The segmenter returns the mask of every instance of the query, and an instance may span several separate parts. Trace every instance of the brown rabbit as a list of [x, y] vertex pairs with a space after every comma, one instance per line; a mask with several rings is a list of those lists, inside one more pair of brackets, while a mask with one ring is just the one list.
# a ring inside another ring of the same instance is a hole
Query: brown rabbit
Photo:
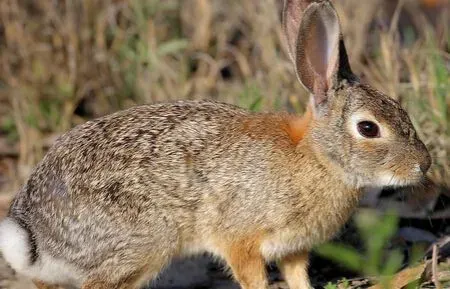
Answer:
[[381, 93], [359, 82], [350, 69], [336, 11], [329, 1], [310, 1], [290, 0], [284, 4], [284, 28], [289, 50], [299, 79], [312, 95], [309, 111], [302, 117], [287, 114], [251, 113], [230, 105], [205, 101], [190, 101], [140, 106], [123, 111], [77, 126], [58, 140], [35, 170], [12, 204], [9, 215], [0, 225], [0, 247], [5, 258], [15, 270], [32, 278], [40, 289], [56, 285], [80, 287], [84, 289], [136, 288], [157, 275], [173, 258], [204, 252], [209, 252], [224, 259], [243, 289], [259, 289], [269, 287], [264, 268], [267, 261], [277, 261], [291, 289], [310, 287], [307, 274], [308, 252], [314, 245], [330, 238], [348, 218], [357, 204], [363, 188], [404, 185], [420, 182], [430, 165], [430, 156], [424, 144], [419, 140], [408, 116], [398, 103]]

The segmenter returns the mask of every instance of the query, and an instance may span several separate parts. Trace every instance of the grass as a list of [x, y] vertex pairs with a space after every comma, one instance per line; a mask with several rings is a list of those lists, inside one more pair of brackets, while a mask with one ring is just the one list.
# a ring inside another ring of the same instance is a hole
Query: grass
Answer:
[[[3, 29], [0, 38], [0, 102], [2, 106], [0, 113], [1, 132], [10, 140], [19, 142], [21, 168], [31, 168], [42, 156], [47, 135], [58, 134], [83, 121], [137, 104], [180, 99], [210, 98], [239, 105], [252, 110], [285, 109], [302, 113], [308, 95], [298, 83], [286, 54], [279, 21], [281, 2], [272, 0], [222, 1], [193, 0], [189, 2], [179, 1], [136, 0], [124, 1], [58, 1], [44, 0], [25, 6], [19, 0], [6, 0], [0, 4], [0, 18]], [[432, 152], [435, 161], [432, 174], [439, 183], [448, 180], [449, 118], [448, 28], [445, 24], [446, 13], [435, 13], [433, 26], [425, 16], [427, 11], [403, 1], [391, 8], [382, 9], [383, 0], [371, 1], [371, 5], [362, 5], [356, 0], [336, 0], [341, 17], [353, 68], [364, 80], [401, 101], [408, 108], [418, 129]], [[415, 16], [416, 25], [404, 20], [408, 13]], [[29, 169], [20, 177], [25, 178]], [[362, 23], [356, 27], [353, 23]]]
[[[280, 25], [281, 1], [271, 0], [222, 1], [216, 0], [167, 1], [153, 0], [132, 0], [102, 1], [84, 0], [36, 1], [2, 0], [0, 4], [0, 136], [17, 149], [17, 165], [8, 191], [14, 191], [43, 155], [50, 139], [84, 121], [137, 104], [182, 99], [200, 99], [209, 98], [238, 105], [253, 111], [268, 110], [286, 110], [302, 113], [309, 96], [297, 80], [285, 48]], [[353, 71], [365, 81], [400, 101], [407, 108], [418, 131], [433, 156], [433, 164], [430, 174], [435, 183], [450, 187], [450, 99], [449, 10], [444, 0], [388, 1], [334, 0], [340, 15]], [[349, 249], [349, 261], [372, 257], [369, 247], [365, 257]], [[385, 273], [376, 261], [369, 274]], [[386, 268], [398, 269], [398, 261], [392, 260]], [[8, 159], [0, 154], [0, 165]]]
[[[389, 285], [396, 272], [397, 272], [406, 264], [412, 266], [420, 262], [425, 250], [422, 246], [416, 244], [410, 249], [411, 253], [407, 261], [403, 252], [391, 244], [398, 229], [399, 219], [394, 211], [381, 215], [369, 210], [367, 211], [362, 210], [356, 214], [354, 218], [358, 232], [361, 237], [363, 245], [363, 250], [355, 248], [343, 243], [335, 243], [331, 242], [318, 246], [315, 250], [318, 254], [342, 266], [347, 269], [357, 273], [361, 276], [369, 276], [373, 278], [378, 278], [381, 284], [386, 288], [391, 288]], [[344, 283], [349, 280], [344, 280], [339, 283], [345, 288], [350, 287]], [[329, 283], [326, 287], [332, 288], [336, 284]], [[411, 283], [418, 280], [412, 280], [406, 284]]]

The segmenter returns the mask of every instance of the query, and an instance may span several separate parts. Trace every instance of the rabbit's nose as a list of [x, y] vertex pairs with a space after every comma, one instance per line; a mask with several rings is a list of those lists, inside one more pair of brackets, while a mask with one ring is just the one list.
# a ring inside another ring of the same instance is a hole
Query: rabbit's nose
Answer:
[[431, 158], [427, 150], [427, 154], [425, 158], [424, 156], [424, 160], [421, 161], [420, 165], [420, 169], [424, 175], [427, 172], [431, 165]]
[[420, 164], [419, 164], [421, 172], [424, 174], [427, 172], [431, 165], [432, 161], [430, 154], [425, 145], [421, 142], [420, 141], [420, 145], [421, 151], [420, 149], [421, 154], [419, 158], [419, 159]]

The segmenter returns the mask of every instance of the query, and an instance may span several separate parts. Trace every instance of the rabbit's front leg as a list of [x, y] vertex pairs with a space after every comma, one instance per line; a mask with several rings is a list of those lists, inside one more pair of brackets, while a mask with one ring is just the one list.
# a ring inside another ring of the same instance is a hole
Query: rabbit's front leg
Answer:
[[225, 247], [223, 254], [227, 263], [231, 269], [234, 277], [240, 285], [242, 289], [268, 289], [268, 284], [265, 267], [265, 261], [259, 250], [259, 242], [254, 239], [249, 240], [245, 240], [241, 242], [237, 242], [230, 246]]
[[313, 288], [310, 283], [308, 273], [308, 253], [307, 251], [289, 255], [283, 258], [279, 263], [279, 268], [283, 274], [285, 279], [288, 284], [290, 289], [309, 289]]

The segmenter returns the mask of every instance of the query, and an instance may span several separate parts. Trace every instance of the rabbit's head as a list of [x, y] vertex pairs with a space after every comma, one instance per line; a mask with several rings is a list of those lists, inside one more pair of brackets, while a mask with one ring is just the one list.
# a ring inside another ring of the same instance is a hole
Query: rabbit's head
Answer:
[[416, 183], [422, 180], [431, 163], [431, 158], [425, 146], [419, 138], [407, 114], [396, 101], [367, 85], [361, 84], [350, 68], [337, 14], [333, 6], [329, 1], [293, 0], [286, 0], [283, 13], [283, 27], [290, 56], [294, 64], [298, 78], [305, 88], [311, 92], [311, 103], [313, 118], [309, 131], [309, 136], [317, 153], [342, 169], [346, 182], [359, 187], [368, 186], [400, 186]]

